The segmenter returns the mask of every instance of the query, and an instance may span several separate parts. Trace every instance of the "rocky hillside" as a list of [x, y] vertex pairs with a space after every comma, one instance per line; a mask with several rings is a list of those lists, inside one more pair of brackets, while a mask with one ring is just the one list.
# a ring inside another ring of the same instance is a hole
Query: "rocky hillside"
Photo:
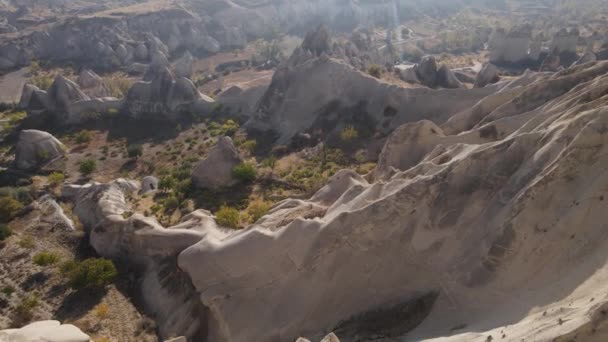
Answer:
[[[128, 195], [139, 190], [139, 183], [123, 180], [84, 186], [67, 185], [63, 194], [75, 203], [74, 212], [91, 231], [90, 243], [100, 255], [146, 267], [147, 276], [141, 289], [149, 307], [155, 310], [162, 332], [178, 331], [197, 340], [258, 341], [293, 340], [302, 335], [316, 340], [332, 330], [346, 340], [396, 339], [452, 341], [529, 340], [559, 340], [577, 337], [588, 342], [606, 339], [605, 320], [605, 214], [608, 120], [604, 87], [608, 62], [585, 64], [553, 75], [538, 74], [491, 95], [454, 115], [445, 123], [424, 120], [398, 127], [385, 144], [376, 170], [367, 179], [351, 171], [340, 171], [318, 192], [308, 200], [286, 200], [274, 206], [267, 215], [243, 231], [227, 230], [206, 210], [195, 211], [174, 227], [163, 227], [151, 217], [131, 212]], [[192, 281], [193, 287], [176, 292], [174, 278], [162, 278], [168, 271]]]

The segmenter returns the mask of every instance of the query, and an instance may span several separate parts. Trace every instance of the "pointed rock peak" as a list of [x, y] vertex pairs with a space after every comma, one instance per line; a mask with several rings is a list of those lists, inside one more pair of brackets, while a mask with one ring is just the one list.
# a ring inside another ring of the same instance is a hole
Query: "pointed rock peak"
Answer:
[[82, 87], [87, 88], [96, 86], [100, 83], [102, 82], [102, 78], [94, 72], [92, 70], [84, 69], [83, 69], [79, 75], [78, 79], [77, 80], [77, 84], [81, 86]]
[[332, 42], [328, 31], [324, 25], [320, 25], [315, 31], [308, 32], [302, 44], [302, 48], [312, 52], [318, 56], [324, 53], [330, 54], [332, 49]]

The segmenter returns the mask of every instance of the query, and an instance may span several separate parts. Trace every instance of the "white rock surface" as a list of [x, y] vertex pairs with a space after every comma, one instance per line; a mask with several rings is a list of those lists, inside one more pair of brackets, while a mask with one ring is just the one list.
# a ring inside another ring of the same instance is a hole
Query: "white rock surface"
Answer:
[[211, 150], [208, 156], [197, 164], [194, 169], [192, 175], [192, 181], [196, 187], [209, 189], [216, 189], [231, 186], [238, 182], [233, 176], [233, 168], [241, 163], [242, 160], [230, 137], [220, 137], [216, 145]]
[[36, 130], [23, 130], [19, 135], [19, 139], [16, 146], [15, 155], [15, 165], [18, 169], [25, 170], [32, 170], [64, 156], [66, 148], [62, 143], [49, 133]]
[[62, 324], [57, 321], [38, 321], [40, 322], [35, 322], [18, 329], [0, 330], [0, 341], [5, 342], [88, 342], [92, 339], [73, 325], [69, 324]]

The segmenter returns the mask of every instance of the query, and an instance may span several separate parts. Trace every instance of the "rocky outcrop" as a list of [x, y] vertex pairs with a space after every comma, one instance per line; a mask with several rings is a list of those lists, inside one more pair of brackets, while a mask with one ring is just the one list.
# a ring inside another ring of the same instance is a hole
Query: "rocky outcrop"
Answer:
[[437, 71], [437, 83], [440, 87], [448, 89], [465, 88], [465, 86], [461, 83], [452, 70], [451, 70], [445, 65], [441, 65]]
[[[77, 203], [74, 210], [91, 230], [91, 241], [97, 252], [108, 257], [126, 257], [133, 262], [177, 254], [177, 264], [197, 290], [189, 293], [206, 308], [199, 316], [207, 330], [201, 340], [259, 341], [294, 340], [301, 335], [317, 341], [329, 330], [347, 340], [368, 340], [378, 337], [416, 341], [488, 341], [491, 335], [515, 340], [577, 338], [593, 341], [608, 336], [603, 312], [608, 304], [606, 281], [605, 186], [608, 176], [603, 167], [608, 164], [608, 99], [604, 98], [608, 77], [608, 62], [584, 64], [556, 74], [528, 74], [495, 88], [500, 90], [453, 116], [458, 122], [439, 123], [429, 114], [427, 120], [400, 126], [386, 142], [376, 173], [366, 178], [347, 170], [336, 173], [326, 186], [308, 200], [287, 199], [274, 206], [266, 216], [247, 229], [233, 232], [218, 227], [212, 215], [198, 210], [177, 226], [165, 229], [152, 219], [136, 214], [124, 219], [129, 209], [125, 194], [138, 188], [127, 180], [69, 188], [66, 194]], [[154, 291], [143, 291], [157, 307], [174, 298], [180, 291], [161, 297]]]
[[204, 235], [213, 234], [217, 227], [211, 214], [203, 210], [196, 211], [186, 216], [180, 224], [170, 228], [164, 228], [153, 218], [132, 212], [129, 204], [126, 199], [128, 195], [140, 189], [137, 182], [119, 179], [106, 184], [95, 183], [82, 186], [74, 185], [67, 185], [62, 192], [63, 197], [75, 203], [74, 211], [89, 233], [90, 243], [100, 256], [117, 260], [128, 260], [129, 265], [141, 270], [141, 276], [137, 281], [142, 298], [148, 311], [156, 317], [160, 336], [166, 338], [179, 335], [203, 341], [206, 335], [207, 314], [185, 274], [176, 268], [175, 259], [178, 253], [200, 240]]
[[179, 78], [175, 78], [170, 70], [166, 68], [162, 68], [158, 71], [152, 71], [144, 78], [150, 80], [135, 83], [129, 90], [124, 102], [124, 107], [131, 117], [138, 119], [149, 119], [176, 120], [181, 113], [188, 112], [197, 112], [202, 113], [210, 111], [213, 100], [201, 94], [191, 80], [183, 77]]
[[475, 80], [474, 87], [479, 88], [484, 87], [489, 84], [493, 84], [499, 81], [500, 79], [498, 68], [494, 65], [490, 63], [483, 64], [481, 71], [477, 75]]
[[[111, 97], [101, 98], [91, 98], [83, 92], [78, 84], [58, 74], [48, 91], [43, 91], [32, 85], [26, 84], [24, 87], [19, 105], [20, 108], [26, 110], [30, 115], [49, 114], [49, 118], [59, 125], [77, 124], [86, 121], [93, 113], [93, 117], [113, 111], [118, 112], [123, 105], [122, 101]], [[98, 90], [104, 87], [98, 83]]]
[[202, 114], [211, 112], [213, 100], [201, 94], [190, 80], [183, 77], [175, 78], [169, 69], [165, 67], [158, 68], [151, 68], [144, 77], [145, 81], [135, 83], [129, 90], [123, 99], [118, 99], [111, 97], [99, 97], [91, 98], [86, 93], [97, 95], [104, 95], [109, 90], [100, 77], [89, 71], [84, 71], [79, 78], [84, 90], [76, 83], [60, 75], [56, 77], [48, 91], [43, 91], [32, 85], [26, 84], [23, 89], [19, 107], [32, 115], [48, 114], [48, 118], [53, 120], [57, 125], [67, 125], [83, 123], [88, 120], [97, 119], [106, 115], [119, 113], [127, 115], [134, 119], [139, 119], [173, 121], [185, 113], [197, 113]]
[[157, 191], [158, 189], [159, 181], [156, 177], [152, 176], [147, 176], [145, 177], [144, 177], [141, 184], [142, 184], [140, 194], [145, 194]]
[[70, 324], [62, 324], [57, 321], [40, 321], [38, 322], [32, 323], [21, 328], [17, 329], [0, 330], [0, 340], [4, 341], [25, 342], [36, 342], [40, 341], [55, 342], [88, 342], [92, 339], [75, 326]]
[[573, 66], [580, 65], [592, 62], [596, 62], [598, 59], [596, 54], [590, 51], [588, 51], [580, 57], [577, 61], [573, 63]]
[[308, 32], [301, 46], [303, 50], [310, 52], [317, 56], [324, 54], [330, 54], [332, 49], [332, 44], [330, 36], [325, 26], [319, 26], [316, 31], [312, 31]]
[[230, 137], [220, 137], [217, 143], [206, 158], [199, 162], [195, 167], [192, 174], [192, 180], [195, 186], [206, 189], [216, 189], [231, 186], [238, 182], [233, 175], [233, 171], [234, 167], [240, 164], [242, 160]]
[[435, 58], [431, 56], [425, 56], [419, 64], [415, 68], [416, 73], [422, 84], [427, 86], [433, 88], [438, 84], [437, 65]]
[[111, 97], [111, 92], [110, 90], [101, 77], [92, 71], [84, 69], [80, 74], [77, 80], [77, 83], [82, 91], [84, 93], [91, 98], [98, 98]]
[[175, 62], [173, 66], [175, 73], [176, 77], [180, 77], [191, 78], [193, 71], [193, 65], [194, 59], [192, 55], [188, 51]]
[[66, 149], [64, 145], [52, 135], [46, 132], [34, 130], [25, 130], [20, 133], [18, 143], [17, 141], [15, 152], [15, 168], [22, 170], [33, 170], [64, 157]]
[[40, 222], [37, 223], [50, 227], [52, 231], [58, 230], [65, 231], [76, 231], [76, 226], [73, 220], [65, 214], [62, 207], [49, 195], [44, 195], [33, 203], [43, 214], [40, 218]]
[[531, 53], [532, 52], [531, 46], [533, 45], [532, 32], [532, 27], [529, 25], [521, 25], [513, 28], [508, 32], [503, 29], [497, 29], [491, 38], [490, 43], [490, 62], [494, 64], [504, 63], [513, 64], [525, 63], [530, 61], [534, 61], [539, 57]]
[[[605, 242], [602, 225], [604, 191], [596, 186], [608, 180], [602, 169], [608, 147], [606, 101], [597, 87], [604, 87], [608, 63], [553, 76], [545, 82], [533, 82], [477, 122], [473, 129], [448, 138], [437, 126], [426, 122], [397, 133], [407, 139], [396, 144], [390, 138], [385, 149], [408, 148], [397, 154], [409, 158], [387, 163], [397, 171], [379, 176], [378, 182], [371, 183], [352, 172], [340, 172], [316, 195], [308, 201], [288, 200], [274, 207], [266, 218], [248, 230], [220, 240], [206, 238], [180, 254], [179, 264], [190, 276], [217, 323], [209, 329], [219, 339], [268, 341], [281, 337], [314, 334], [321, 326], [338, 331], [345, 320], [355, 325], [360, 339], [365, 333], [385, 334], [365, 330], [368, 320], [382, 321], [414, 305], [418, 310], [387, 328], [395, 339], [408, 331], [407, 319], [425, 322], [407, 336], [415, 341], [443, 335], [455, 326], [465, 324], [474, 332], [490, 315], [497, 333], [506, 324], [512, 325], [505, 332], [519, 339], [537, 335], [538, 331], [526, 318], [532, 307], [542, 306], [531, 319], [548, 328], [542, 332], [549, 339], [564, 335], [591, 321], [586, 312], [596, 313], [605, 303], [603, 284], [590, 291], [586, 278], [603, 279], [605, 260], [587, 263], [581, 275], [581, 261], [592, 255], [602, 255]], [[573, 300], [577, 306], [559, 316], [581, 319], [569, 326], [544, 324], [557, 316], [542, 318], [543, 307], [551, 312]], [[471, 341], [475, 335], [466, 328], [453, 341]], [[312, 208], [324, 208], [319, 217], [304, 219]], [[585, 216], [589, 223], [582, 228], [569, 224]], [[342, 279], [348, 282], [348, 291], [329, 279]], [[506, 308], [517, 315], [501, 320]], [[571, 294], [579, 286], [587, 288], [587, 292]], [[259, 315], [269, 310], [280, 315]], [[576, 254], [577, 246], [587, 251]], [[554, 287], [556, 281], [566, 288]]]
[[578, 29], [574, 28], [569, 30], [564, 28], [555, 34], [551, 42], [549, 50], [554, 53], [560, 54], [567, 53], [576, 55], [577, 51], [578, 42], [580, 37], [580, 33]]
[[[321, 131], [328, 135], [335, 134], [346, 124], [354, 125], [356, 129], [369, 135], [380, 134], [387, 134], [403, 123], [415, 121], [431, 116], [436, 122], [440, 123], [448, 119], [451, 115], [472, 105], [495, 91], [493, 88], [468, 90], [464, 89], [448, 89], [436, 90], [424, 88], [404, 88], [386, 83], [356, 70], [346, 62], [326, 56], [316, 57], [311, 52], [298, 48], [288, 61], [277, 69], [266, 92], [257, 105], [252, 117], [245, 126], [252, 132], [266, 132], [271, 136], [277, 136], [277, 144], [288, 144], [293, 137], [300, 133], [310, 133]], [[357, 116], [353, 117], [355, 111]]]

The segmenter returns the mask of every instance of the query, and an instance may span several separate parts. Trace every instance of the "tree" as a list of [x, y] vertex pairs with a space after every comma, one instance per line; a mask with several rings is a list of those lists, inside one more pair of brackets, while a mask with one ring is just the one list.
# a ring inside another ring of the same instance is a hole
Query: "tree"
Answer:
[[243, 162], [233, 168], [233, 176], [240, 181], [245, 182], [249, 182], [254, 181], [257, 177], [257, 172], [255, 164], [252, 162]]
[[59, 185], [63, 183], [65, 179], [65, 178], [64, 174], [60, 172], [53, 172], [53, 173], [49, 175], [48, 180], [50, 185], [54, 187]]
[[340, 133], [340, 137], [342, 141], [346, 143], [350, 143], [351, 142], [359, 137], [359, 134], [357, 130], [354, 126], [346, 126]]
[[96, 170], [96, 161], [91, 159], [87, 159], [80, 162], [79, 170], [84, 176], [88, 176]]
[[271, 155], [271, 156], [265, 159], [262, 164], [263, 166], [271, 169], [271, 177], [274, 173], [275, 167], [276, 167], [277, 159], [275, 155]]
[[3, 222], [8, 222], [16, 216], [19, 211], [23, 208], [23, 204], [10, 196], [4, 196], [0, 198], [0, 220]]
[[382, 66], [376, 64], [372, 64], [368, 69], [368, 74], [376, 78], [381, 78], [384, 71], [383, 70]]
[[219, 225], [225, 227], [234, 229], [238, 229], [239, 226], [240, 214], [238, 210], [234, 208], [223, 205], [220, 209], [216, 214], [216, 220]]
[[102, 288], [112, 283], [118, 274], [118, 273], [112, 261], [101, 258], [90, 258], [81, 262], [71, 261], [63, 264], [61, 268], [62, 273], [67, 277], [69, 285], [74, 289], [78, 290], [88, 288]]
[[143, 146], [140, 144], [132, 144], [127, 147], [127, 151], [128, 155], [129, 158], [133, 158], [137, 159], [139, 157], [143, 155]]

